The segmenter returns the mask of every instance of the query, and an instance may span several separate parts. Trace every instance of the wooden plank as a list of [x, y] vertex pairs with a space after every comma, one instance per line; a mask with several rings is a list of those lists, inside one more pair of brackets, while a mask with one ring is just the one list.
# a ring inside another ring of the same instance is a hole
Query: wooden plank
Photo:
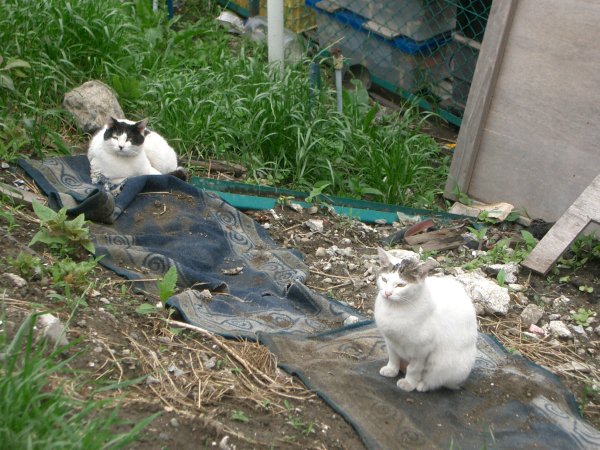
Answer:
[[392, 39], [401, 35], [397, 30], [394, 30], [383, 25], [377, 23], [371, 20], [366, 22], [362, 26], [364, 29], [370, 31], [387, 39]]
[[569, 247], [582, 231], [592, 222], [600, 223], [600, 176], [599, 174], [577, 199], [560, 218], [533, 250], [521, 265], [546, 276], [552, 266]]
[[435, 231], [420, 233], [409, 236], [405, 236], [404, 239], [411, 247], [415, 251], [438, 251], [454, 249], [465, 243], [464, 239], [461, 234], [460, 230], [454, 229], [441, 229]]
[[322, 0], [322, 1], [315, 3], [315, 6], [320, 9], [327, 12], [332, 13], [336, 11], [341, 9], [341, 6], [331, 0]]
[[454, 194], [457, 188], [461, 192], [467, 192], [469, 186], [476, 160], [496, 82], [501, 65], [507, 39], [517, 5], [517, 0], [496, 0], [492, 4], [484, 37], [478, 59], [476, 68], [467, 102], [457, 143], [445, 189], [445, 196], [454, 200], [459, 200]]
[[10, 185], [0, 182], [0, 194], [4, 195], [8, 197], [13, 200], [17, 204], [22, 204], [20, 205], [30, 206], [33, 200], [37, 201], [38, 203], [45, 204], [47, 203], [47, 197], [27, 191], [19, 189]]

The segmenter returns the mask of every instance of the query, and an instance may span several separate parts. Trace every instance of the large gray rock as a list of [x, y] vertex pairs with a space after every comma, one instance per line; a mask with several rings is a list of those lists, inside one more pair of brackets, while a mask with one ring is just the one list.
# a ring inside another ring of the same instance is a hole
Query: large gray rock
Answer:
[[96, 80], [92, 80], [87, 82], [67, 93], [63, 100], [63, 107], [73, 114], [78, 125], [84, 132], [92, 134], [105, 125], [109, 117], [121, 118], [125, 117], [122, 109], [113, 90], [105, 84]]

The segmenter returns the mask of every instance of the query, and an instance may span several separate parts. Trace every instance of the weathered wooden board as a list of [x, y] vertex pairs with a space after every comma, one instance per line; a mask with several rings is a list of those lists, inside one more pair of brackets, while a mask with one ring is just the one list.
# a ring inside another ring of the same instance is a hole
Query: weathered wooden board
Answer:
[[532, 251], [523, 263], [525, 267], [545, 275], [564, 252], [584, 229], [592, 222], [600, 223], [600, 174], [594, 180], [560, 218]]
[[455, 199], [456, 189], [475, 199], [488, 203], [503, 201], [513, 204], [518, 211], [533, 218], [556, 221], [600, 172], [600, 88], [600, 2], [596, 0], [546, 0], [542, 5], [537, 0], [494, 0], [490, 14], [446, 187], [446, 196]]
[[342, 8], [341, 7], [341, 6], [331, 0], [323, 0], [315, 4], [318, 8], [328, 12], [332, 13]]
[[42, 195], [19, 189], [10, 185], [4, 183], [0, 183], [0, 194], [4, 195], [8, 197], [17, 204], [28, 206], [35, 200], [39, 203], [44, 204], [47, 202], [47, 198]]

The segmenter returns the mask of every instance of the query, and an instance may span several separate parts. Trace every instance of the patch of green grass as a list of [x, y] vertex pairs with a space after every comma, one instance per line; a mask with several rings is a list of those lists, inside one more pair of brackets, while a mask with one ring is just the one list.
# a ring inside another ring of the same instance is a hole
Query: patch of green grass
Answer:
[[583, 266], [591, 259], [600, 260], [600, 241], [592, 234], [580, 236], [571, 244], [569, 250], [569, 257], [560, 258], [557, 267], [575, 270]]
[[[498, 264], [519, 263], [523, 261], [535, 247], [536, 241], [534, 237], [527, 230], [521, 230], [521, 239], [514, 243], [508, 238], [502, 239], [495, 243], [493, 247], [482, 255], [466, 263], [463, 267], [468, 270], [472, 270], [485, 264]], [[504, 278], [505, 274], [499, 276], [498, 280], [499, 284], [504, 282]]]
[[[73, 448], [90, 449], [123, 448], [136, 439], [139, 433], [154, 417], [147, 418], [133, 425], [118, 417], [119, 409], [110, 407], [108, 401], [98, 400], [77, 400], [67, 395], [61, 380], [61, 375], [70, 373], [68, 366], [75, 356], [64, 358], [59, 355], [66, 349], [60, 348], [51, 351], [45, 348], [42, 341], [34, 341], [33, 331], [36, 315], [31, 315], [26, 319], [12, 339], [8, 339], [4, 332], [0, 332], [0, 416], [2, 420], [0, 427], [0, 441], [3, 448], [23, 448], [43, 450]], [[129, 431], [122, 433], [115, 431], [125, 426]]]
[[24, 77], [12, 76], [14, 89], [0, 91], [0, 159], [13, 160], [23, 153], [39, 156], [70, 151], [64, 135], [71, 137], [74, 121], [57, 108], [67, 91], [90, 79], [103, 81], [115, 90], [126, 116], [133, 119], [150, 118], [150, 127], [166, 136], [183, 160], [208, 158], [238, 161], [249, 168], [248, 181], [282, 186], [309, 192], [316, 186], [322, 187], [324, 193], [435, 209], [445, 182], [449, 158], [441, 154], [435, 141], [423, 132], [423, 126], [431, 114], [424, 114], [413, 104], [407, 102], [402, 113], [384, 114], [370, 99], [362, 86], [344, 94], [344, 114], [337, 113], [335, 93], [325, 85], [313, 98], [310, 94], [308, 60], [280, 71], [271, 70], [267, 62], [266, 45], [226, 33], [213, 19], [218, 7], [194, 3], [192, 7], [201, 10], [193, 23], [180, 16], [169, 22], [163, 10], [158, 14], [152, 13], [150, 1], [93, 0], [36, 2], [25, 8], [16, 0], [6, 0], [0, 8], [0, 40], [5, 60], [19, 58], [30, 66], [22, 69]]

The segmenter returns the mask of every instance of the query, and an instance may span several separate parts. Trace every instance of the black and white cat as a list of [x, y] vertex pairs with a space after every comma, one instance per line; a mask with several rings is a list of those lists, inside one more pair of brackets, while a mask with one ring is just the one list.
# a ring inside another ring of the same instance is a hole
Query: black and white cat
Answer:
[[401, 369], [406, 373], [405, 377], [398, 380], [397, 386], [406, 391], [428, 391], [443, 387], [457, 389], [468, 377], [474, 365], [476, 356], [477, 328], [476, 314], [472, 302], [459, 282], [449, 277], [428, 277], [428, 269], [415, 253], [406, 251], [396, 255], [378, 247], [379, 260], [381, 268], [377, 281], [379, 291], [376, 299], [374, 313], [376, 323], [385, 340], [389, 358], [388, 364], [380, 369], [380, 375], [387, 377], [396, 377]]
[[146, 128], [147, 119], [136, 122], [124, 119], [111, 118], [106, 125], [95, 134], [90, 143], [87, 156], [90, 162], [92, 184], [100, 183], [107, 180], [114, 185], [118, 185], [129, 177], [144, 175], [172, 174], [185, 180], [186, 176], [185, 171], [177, 166], [177, 156], [174, 150], [161, 135]]

